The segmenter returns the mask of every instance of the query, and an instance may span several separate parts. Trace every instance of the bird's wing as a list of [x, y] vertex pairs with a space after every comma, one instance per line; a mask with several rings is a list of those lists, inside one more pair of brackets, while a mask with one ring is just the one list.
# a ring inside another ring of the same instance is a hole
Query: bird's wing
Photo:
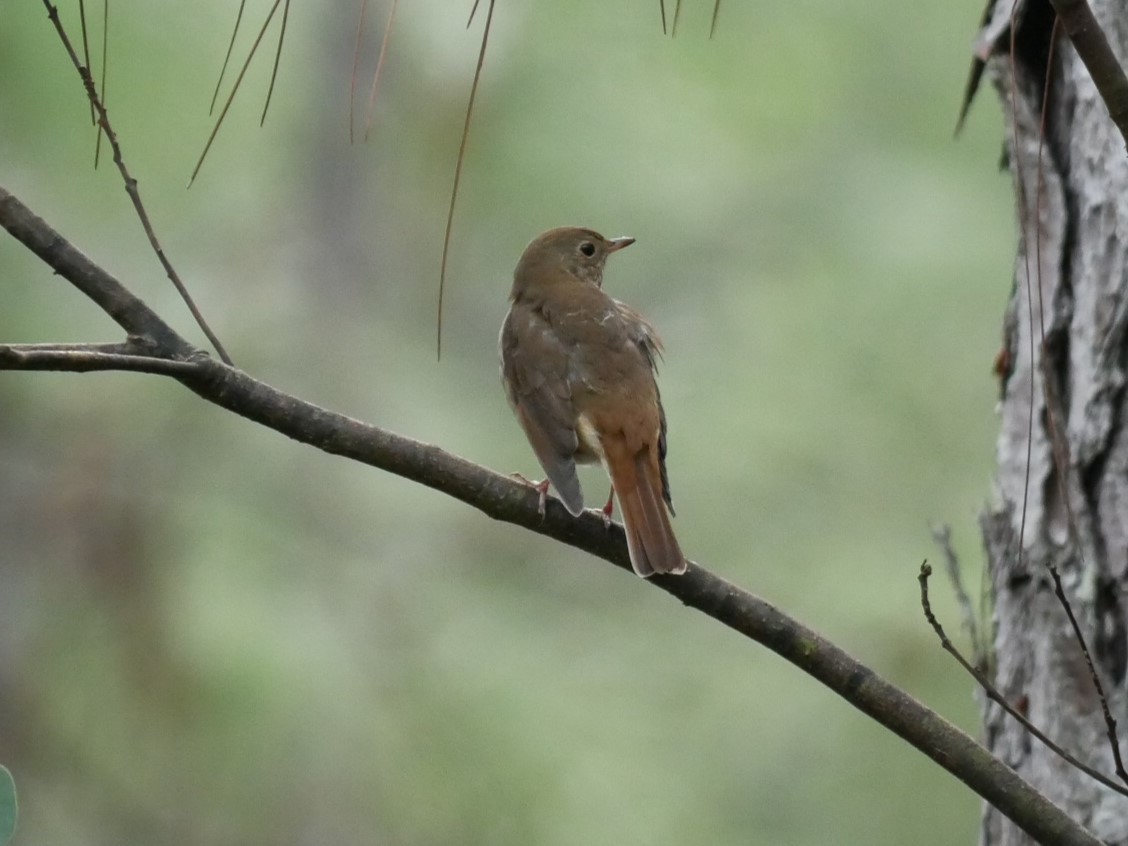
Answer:
[[657, 364], [661, 359], [663, 351], [663, 344], [656, 330], [640, 313], [621, 301], [613, 300], [614, 304], [626, 325], [629, 338], [638, 348], [650, 366], [652, 371], [657, 372]]
[[[656, 374], [663, 350], [662, 342], [656, 330], [643, 316], [626, 304], [616, 300], [615, 305], [629, 328], [628, 332], [630, 339], [642, 354], [650, 367], [652, 374]], [[667, 452], [667, 422], [656, 380], [654, 386], [659, 411], [660, 425], [658, 444], [658, 461], [662, 486], [661, 494], [672, 514], [676, 513], [673, 506], [665, 460]]]
[[577, 516], [583, 511], [583, 497], [574, 460], [579, 446], [570, 386], [568, 380], [568, 351], [544, 318], [531, 308], [514, 304], [503, 324], [499, 341], [503, 380], [509, 401], [544, 471], [570, 513]]

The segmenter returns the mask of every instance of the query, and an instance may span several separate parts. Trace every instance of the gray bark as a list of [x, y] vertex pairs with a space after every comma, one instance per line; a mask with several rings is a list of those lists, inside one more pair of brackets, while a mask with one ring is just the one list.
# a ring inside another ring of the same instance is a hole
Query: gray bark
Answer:
[[[1053, 586], [1048, 566], [1056, 565], [1104, 685], [1113, 716], [1128, 730], [1125, 666], [1128, 655], [1124, 593], [1128, 580], [1128, 439], [1125, 380], [1128, 347], [1128, 160], [1123, 141], [1090, 77], [1062, 31], [1054, 46], [1047, 123], [1040, 160], [1040, 124], [1052, 14], [1045, 0], [1024, 3], [1014, 63], [1010, 58], [1009, 3], [1001, 0], [983, 32], [998, 35], [988, 69], [1006, 113], [1006, 150], [1017, 198], [1018, 246], [1013, 288], [1004, 321], [996, 496], [981, 519], [994, 603], [993, 677], [1001, 693], [1062, 746], [1109, 776], [1114, 773], [1112, 750], [1091, 674]], [[995, 704], [984, 707], [985, 742], [993, 752], [1105, 842], [1128, 845], [1128, 800], [1088, 778], [1037, 742]], [[1128, 56], [1128, 0], [1094, 0], [1093, 8], [1117, 56]], [[1017, 846], [1034, 842], [990, 806], [986, 806], [980, 842], [985, 846]]]

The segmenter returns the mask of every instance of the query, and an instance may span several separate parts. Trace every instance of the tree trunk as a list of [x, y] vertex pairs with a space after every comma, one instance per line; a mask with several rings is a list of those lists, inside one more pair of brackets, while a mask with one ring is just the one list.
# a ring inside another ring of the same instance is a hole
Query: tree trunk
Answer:
[[[1001, 394], [996, 497], [981, 519], [994, 604], [993, 677], [1001, 693], [1055, 741], [1083, 761], [1115, 778], [1112, 749], [1092, 675], [1055, 589], [1050, 567], [1056, 567], [1105, 689], [1112, 715], [1127, 728], [1125, 677], [1128, 649], [1124, 595], [1128, 580], [1128, 437], [1125, 380], [1128, 346], [1128, 159], [1122, 138], [1063, 30], [1051, 44], [1054, 16], [1047, 0], [1023, 2], [1011, 61], [1010, 0], [1000, 0], [984, 30], [983, 43], [995, 52], [987, 65], [1006, 114], [1006, 158], [1016, 187], [1019, 240], [1013, 288], [1004, 319], [1003, 348], [998, 360]], [[984, 712], [985, 741], [991, 750], [1100, 838], [1112, 844], [1128, 844], [1128, 799], [1103, 787], [1053, 754], [993, 703]], [[1093, 0], [1094, 11], [1117, 56], [1128, 56], [1128, 0]], [[992, 808], [984, 808], [982, 846], [1013, 846], [1033, 842]], [[1045, 132], [1040, 131], [1047, 66], [1050, 80]]]

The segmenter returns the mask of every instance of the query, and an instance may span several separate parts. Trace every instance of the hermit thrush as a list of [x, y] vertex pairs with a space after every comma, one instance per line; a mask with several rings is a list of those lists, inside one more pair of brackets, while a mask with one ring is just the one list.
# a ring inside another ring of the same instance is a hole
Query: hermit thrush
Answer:
[[623, 517], [631, 563], [636, 574], [646, 577], [656, 573], [684, 574], [687, 565], [671, 527], [672, 504], [665, 465], [667, 426], [654, 374], [662, 344], [652, 326], [632, 309], [602, 291], [603, 271], [608, 255], [633, 243], [633, 238], [606, 239], [590, 229], [558, 227], [532, 240], [517, 263], [510, 297], [511, 305], [500, 332], [501, 371], [507, 398], [540, 463], [568, 511], [577, 516], [583, 511], [583, 498], [575, 464], [601, 462], [609, 474]]

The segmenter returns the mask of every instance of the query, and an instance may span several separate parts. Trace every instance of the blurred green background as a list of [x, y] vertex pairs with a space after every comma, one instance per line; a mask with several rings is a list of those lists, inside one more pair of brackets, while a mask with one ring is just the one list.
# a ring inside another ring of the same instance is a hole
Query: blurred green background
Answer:
[[[526, 242], [546, 227], [577, 223], [639, 240], [609, 266], [607, 288], [649, 316], [667, 341], [661, 385], [670, 423], [669, 466], [683, 545], [691, 557], [790, 611], [970, 731], [978, 724], [971, 683], [941, 651], [919, 612], [916, 574], [922, 558], [939, 559], [926, 524], [950, 520], [973, 588], [979, 584], [978, 510], [991, 489], [995, 424], [992, 367], [1013, 256], [1011, 187], [997, 171], [1002, 121], [988, 91], [958, 143], [951, 136], [981, 3], [908, 4], [887, 0], [725, 2], [714, 40], [707, 40], [712, 0], [685, 0], [677, 39], [662, 36], [657, 1], [498, 2], [451, 243], [443, 362], [434, 362], [434, 306], [446, 205], [483, 16], [466, 32], [469, 3], [401, 2], [368, 143], [348, 144], [349, 86], [359, 3], [294, 5], [270, 116], [257, 128], [274, 46], [264, 46], [194, 187], [184, 185], [211, 126], [207, 109], [237, 4], [210, 2], [112, 7], [108, 107], [165, 248], [236, 361], [255, 376], [312, 401], [432, 443], [504, 472], [538, 470], [499, 390], [495, 347], [513, 267]], [[767, 844], [972, 844], [978, 827], [978, 800], [953, 778], [779, 659], [618, 570], [406, 482], [301, 446], [202, 402], [171, 381], [142, 375], [3, 374], [0, 382], [0, 760], [13, 770], [22, 797], [20, 843]], [[149, 249], [108, 157], [93, 171], [94, 135], [79, 83], [39, 3], [0, 3], [0, 182], [196, 341], [199, 337]], [[119, 340], [105, 316], [4, 233], [0, 238], [0, 342]], [[358, 121], [377, 54], [387, 5], [374, 2], [364, 27]], [[935, 606], [953, 632], [959, 618], [945, 581], [936, 581]], [[236, 53], [242, 56], [269, 3], [252, 1]], [[595, 469], [583, 476], [590, 505], [602, 503], [606, 483]], [[63, 4], [63, 21], [77, 37], [77, 6]]]

